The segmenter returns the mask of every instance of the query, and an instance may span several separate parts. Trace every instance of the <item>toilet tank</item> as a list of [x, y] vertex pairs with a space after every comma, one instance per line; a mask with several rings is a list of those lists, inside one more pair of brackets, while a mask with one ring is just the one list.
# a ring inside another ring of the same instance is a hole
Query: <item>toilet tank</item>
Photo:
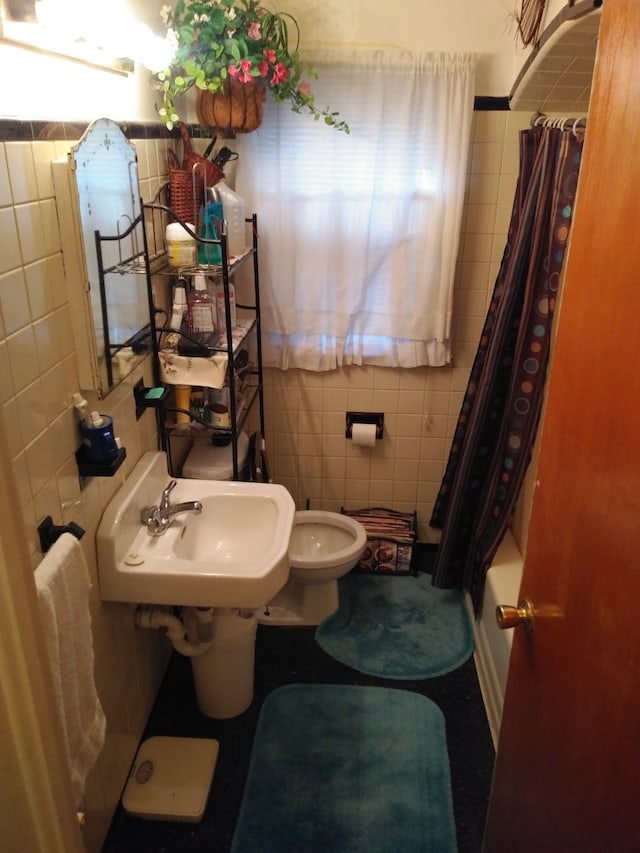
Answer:
[[[212, 443], [210, 436], [196, 440], [183, 465], [182, 477], [190, 479], [225, 480], [233, 480], [233, 450], [231, 441], [224, 445], [216, 445]], [[238, 458], [238, 468], [241, 479], [248, 479], [247, 475], [249, 451], [249, 440], [245, 432], [241, 432], [238, 436], [237, 446]]]

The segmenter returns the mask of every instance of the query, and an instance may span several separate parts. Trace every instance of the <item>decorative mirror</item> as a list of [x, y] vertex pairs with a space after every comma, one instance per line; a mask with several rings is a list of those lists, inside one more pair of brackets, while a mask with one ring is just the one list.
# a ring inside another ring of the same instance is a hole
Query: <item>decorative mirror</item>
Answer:
[[53, 164], [54, 182], [76, 346], [81, 387], [103, 397], [140, 362], [150, 349], [150, 317], [153, 310], [135, 150], [116, 123], [108, 119], [99, 119], [90, 125], [78, 144], [70, 150], [67, 161]]

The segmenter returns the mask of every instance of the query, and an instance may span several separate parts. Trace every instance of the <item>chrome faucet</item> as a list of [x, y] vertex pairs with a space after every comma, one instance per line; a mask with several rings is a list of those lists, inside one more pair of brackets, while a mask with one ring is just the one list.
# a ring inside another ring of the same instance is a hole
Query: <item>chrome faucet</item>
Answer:
[[196, 500], [170, 504], [170, 494], [177, 484], [177, 480], [171, 480], [163, 490], [159, 505], [144, 508], [141, 512], [141, 523], [146, 526], [150, 535], [159, 536], [165, 533], [169, 526], [174, 515], [183, 512], [192, 511], [198, 514], [202, 511], [202, 503]]

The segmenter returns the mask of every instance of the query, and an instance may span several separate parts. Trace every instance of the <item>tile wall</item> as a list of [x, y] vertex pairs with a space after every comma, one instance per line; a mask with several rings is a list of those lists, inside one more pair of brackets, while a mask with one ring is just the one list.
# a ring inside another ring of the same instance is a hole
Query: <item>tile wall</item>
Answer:
[[[81, 489], [74, 455], [79, 443], [71, 394], [79, 390], [73, 336], [67, 298], [50, 167], [51, 160], [66, 155], [71, 143], [59, 141], [19, 141], [0, 143], [0, 401], [33, 568], [42, 560], [36, 526], [48, 514], [58, 524], [74, 521], [87, 531], [81, 541], [93, 581], [90, 605], [92, 616], [97, 688], [107, 716], [107, 743], [87, 783], [86, 850], [99, 851], [164, 670], [169, 644], [156, 632], [134, 630], [133, 607], [100, 602], [96, 573], [95, 534], [103, 509], [144, 451], [157, 449], [156, 427], [152, 409], [136, 422], [132, 386], [142, 375], [147, 385], [153, 384], [149, 360], [100, 404], [88, 394], [89, 407], [111, 414], [128, 456], [114, 478], [93, 478]], [[136, 143], [143, 198], [150, 199], [158, 186], [166, 159], [165, 140], [140, 140]]]
[[[133, 607], [101, 603], [96, 579], [95, 531], [106, 504], [144, 451], [156, 449], [155, 422], [151, 410], [136, 422], [131, 385], [141, 376], [151, 383], [150, 364], [142, 366], [98, 407], [112, 415], [128, 457], [115, 478], [94, 478], [81, 490], [73, 456], [78, 444], [72, 401], [78, 381], [49, 162], [67, 152], [70, 143], [23, 140], [0, 143], [0, 401], [33, 567], [42, 559], [35, 526], [47, 514], [57, 523], [74, 521], [87, 530], [82, 542], [94, 583], [91, 602], [98, 688], [108, 719], [107, 744], [88, 782], [86, 839], [87, 851], [98, 851], [123, 785], [163, 671], [168, 647], [156, 633], [133, 629]], [[383, 505], [418, 511], [422, 539], [434, 538], [427, 523], [447, 457], [450, 442], [505, 241], [517, 170], [517, 129], [528, 124], [530, 114], [476, 113], [457, 281], [453, 367], [436, 369], [396, 370], [366, 367], [345, 369], [327, 375], [269, 370], [266, 377], [267, 443], [274, 479], [288, 487], [302, 509], [307, 497], [315, 508], [338, 509], [342, 506]], [[346, 410], [373, 410], [385, 412], [385, 438], [371, 451], [355, 448], [344, 437]], [[143, 198], [150, 199], [162, 178], [168, 141], [143, 139], [137, 143]]]

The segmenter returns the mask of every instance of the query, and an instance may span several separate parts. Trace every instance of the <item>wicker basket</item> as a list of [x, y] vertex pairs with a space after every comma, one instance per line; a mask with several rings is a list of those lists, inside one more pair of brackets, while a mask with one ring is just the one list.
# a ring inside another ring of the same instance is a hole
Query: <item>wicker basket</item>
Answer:
[[203, 204], [204, 198], [204, 188], [213, 186], [224, 177], [224, 172], [214, 163], [193, 151], [187, 128], [182, 123], [178, 125], [182, 137], [183, 149], [183, 160], [181, 165], [177, 156], [172, 150], [168, 152], [170, 205], [177, 217], [196, 226], [196, 219]]
[[211, 187], [221, 180], [225, 177], [224, 172], [214, 163], [205, 157], [194, 152], [192, 146], [188, 130], [182, 122], [177, 125], [182, 137], [183, 149], [183, 156], [182, 169], [191, 172], [195, 172], [200, 181], [204, 177], [205, 187]]
[[168, 151], [170, 206], [176, 217], [195, 226], [197, 215], [204, 201], [204, 173], [202, 168], [196, 164], [189, 170], [183, 168], [174, 152]]
[[215, 128], [226, 131], [237, 132], [250, 132], [256, 130], [260, 125], [262, 121], [266, 91], [264, 85], [259, 79], [245, 84], [229, 77], [225, 82], [224, 91], [213, 93], [199, 89], [197, 96], [196, 108], [199, 122], [202, 126]]

